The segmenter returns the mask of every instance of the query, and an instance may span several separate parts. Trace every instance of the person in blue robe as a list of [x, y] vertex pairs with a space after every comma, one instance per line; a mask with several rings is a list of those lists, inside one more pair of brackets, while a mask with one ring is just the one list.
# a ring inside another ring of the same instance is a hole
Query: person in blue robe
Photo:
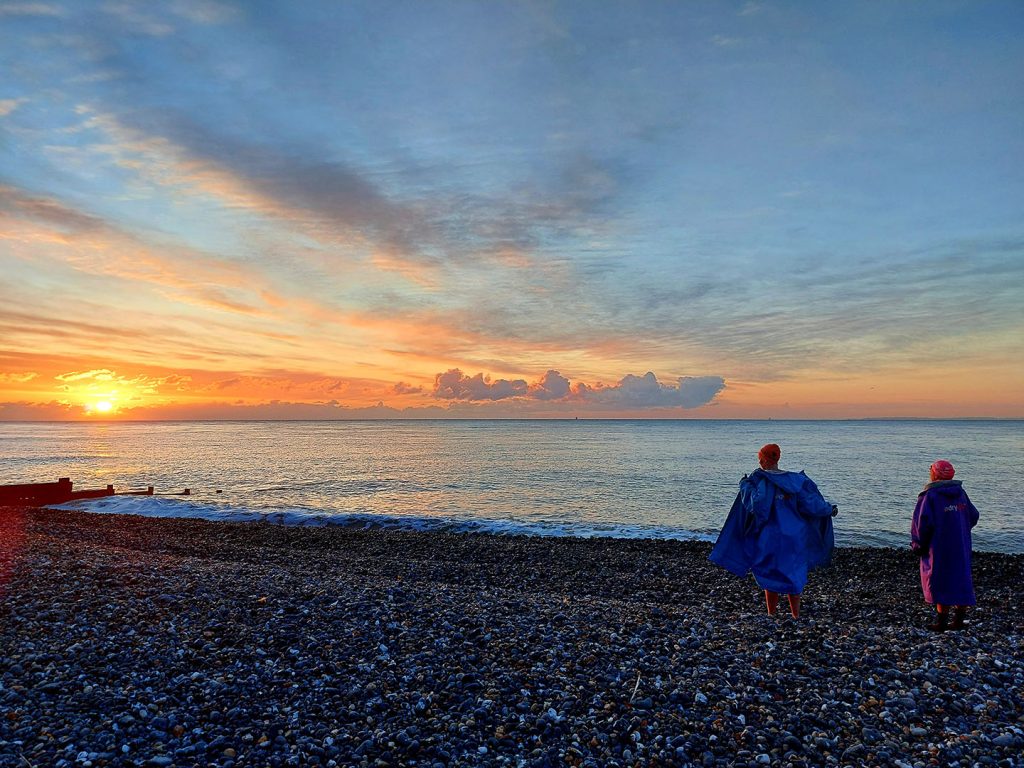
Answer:
[[803, 472], [782, 471], [777, 467], [782, 452], [777, 444], [767, 444], [758, 453], [760, 468], [741, 480], [738, 494], [710, 556], [711, 561], [738, 576], [752, 572], [757, 583], [764, 591], [768, 614], [775, 616], [780, 594], [788, 595], [792, 617], [799, 618], [800, 597], [806, 585], [809, 570], [830, 563], [834, 545], [833, 518], [838, 512], [838, 507], [826, 501], [813, 481]]
[[[930, 481], [919, 494], [911, 524], [911, 548], [920, 558], [920, 578], [925, 601], [935, 606], [937, 614], [936, 621], [928, 627], [935, 631], [963, 628], [967, 609], [976, 603], [971, 570], [972, 548], [972, 529], [979, 521], [979, 513], [965, 492], [960, 481], [952, 479], [956, 471], [950, 462], [941, 459], [930, 466]], [[950, 608], [954, 608], [953, 622], [948, 625]]]

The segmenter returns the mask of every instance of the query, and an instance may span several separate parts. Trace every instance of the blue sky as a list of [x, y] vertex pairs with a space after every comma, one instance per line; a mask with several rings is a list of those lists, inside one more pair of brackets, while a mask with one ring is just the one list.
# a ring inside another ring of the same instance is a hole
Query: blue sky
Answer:
[[[0, 2], [0, 220], [11, 234], [0, 242], [0, 297], [9, 308], [0, 354], [8, 375], [52, 379], [34, 354], [137, 376], [137, 368], [187, 371], [193, 380], [343, 380], [353, 406], [379, 401], [397, 408], [436, 405], [442, 372], [537, 382], [551, 369], [578, 383], [613, 385], [651, 371], [670, 389], [679, 376], [721, 380], [702, 414], [1024, 415], [1021, 338], [1024, 322], [1024, 6], [1019, 3], [457, 3]], [[103, 338], [128, 325], [134, 342], [114, 351]], [[249, 404], [274, 394], [269, 384], [235, 394]], [[959, 370], [966, 365], [984, 372], [982, 385]], [[151, 405], [174, 399], [158, 386]]]

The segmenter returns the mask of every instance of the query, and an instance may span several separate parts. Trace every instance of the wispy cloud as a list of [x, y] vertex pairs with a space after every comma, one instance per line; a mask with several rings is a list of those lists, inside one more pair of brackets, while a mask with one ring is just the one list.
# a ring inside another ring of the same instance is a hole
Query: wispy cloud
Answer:
[[26, 383], [38, 377], [38, 373], [32, 372], [24, 372], [20, 373], [14, 372], [4, 372], [0, 374], [0, 382], [19, 383]]
[[715, 35], [711, 38], [711, 42], [715, 45], [722, 48], [732, 48], [740, 46], [743, 42], [741, 38], [732, 36], [720, 35]]
[[32, 196], [14, 187], [0, 183], [0, 213], [12, 223], [18, 223], [16, 219], [28, 219], [52, 225], [64, 231], [77, 232], [95, 231], [104, 228], [104, 222], [99, 218], [67, 207], [52, 198]]
[[57, 421], [74, 420], [79, 414], [80, 409], [69, 403], [55, 400], [43, 403], [22, 401], [0, 402], [0, 421]]
[[[0, 185], [0, 220], [9, 226], [0, 238], [27, 243], [44, 243], [59, 248], [66, 262], [92, 274], [104, 274], [113, 278], [146, 282], [182, 301], [243, 314], [257, 314], [262, 311], [263, 297], [269, 294], [268, 281], [254, 267], [178, 246], [155, 247], [135, 235], [121, 230], [99, 217], [68, 206], [58, 200], [33, 196], [9, 186]], [[257, 296], [246, 299], [238, 297], [253, 294], [255, 285]]]
[[94, 379], [98, 381], [111, 381], [115, 376], [114, 372], [108, 369], [95, 369], [90, 371], [80, 372], [71, 372], [57, 375], [54, 378], [60, 381], [70, 382]]
[[162, 135], [148, 134], [110, 114], [93, 114], [88, 123], [106, 132], [113, 141], [100, 149], [110, 152], [117, 162], [157, 184], [183, 188], [212, 198], [229, 208], [246, 210], [275, 219], [330, 246], [342, 245], [366, 253], [374, 266], [400, 273], [428, 286], [436, 283], [443, 267], [483, 258], [494, 264], [524, 268], [543, 263], [539, 255], [528, 251], [560, 231], [572, 232], [608, 202], [616, 191], [616, 180], [608, 168], [585, 156], [575, 155], [564, 165], [551, 189], [510, 190], [508, 200], [456, 190], [420, 196], [386, 190], [367, 172], [338, 160], [321, 160], [302, 147], [287, 148], [238, 140], [195, 122], [162, 122]]
[[12, 16], [58, 17], [63, 15], [63, 10], [59, 5], [51, 3], [37, 2], [10, 2], [8, 3], [0, 3], [0, 17], [5, 15]]
[[[94, 276], [102, 275], [118, 281], [143, 282], [172, 302], [169, 308], [182, 303], [244, 316], [289, 317], [289, 323], [338, 324], [380, 337], [382, 345], [394, 346], [396, 341], [416, 347], [423, 353], [448, 356], [460, 349], [470, 349], [485, 338], [468, 326], [462, 316], [430, 310], [407, 312], [400, 316], [341, 308], [281, 294], [280, 288], [254, 266], [213, 258], [179, 247], [156, 248], [134, 236], [117, 230], [97, 216], [73, 209], [55, 200], [32, 196], [8, 186], [0, 189], [0, 216], [6, 216], [8, 240], [33, 247], [33, 259], [38, 262], [40, 242], [56, 249], [62, 263]], [[17, 333], [9, 338], [52, 331], [51, 338], [76, 338], [83, 343], [85, 333], [95, 337], [87, 343], [98, 347], [120, 332], [115, 326], [70, 318], [56, 324], [47, 313], [35, 313], [30, 323], [26, 314], [17, 321]], [[324, 346], [319, 341], [301, 339], [294, 333], [282, 333], [268, 328], [265, 337], [294, 345]], [[212, 352], [217, 347], [191, 339], [175, 345], [175, 354], [199, 348]], [[486, 343], [501, 345], [505, 337], [499, 333]], [[171, 339], [176, 334], [168, 328], [158, 335]], [[244, 335], [263, 333], [256, 327], [249, 327]], [[516, 344], [525, 350], [532, 343], [523, 339]], [[148, 334], [159, 333], [154, 325], [148, 325]], [[257, 354], [250, 345], [245, 354]], [[142, 340], [142, 332], [129, 334]], [[238, 337], [239, 329], [232, 329], [232, 336]]]
[[188, 20], [199, 24], [210, 25], [224, 24], [238, 17], [240, 13], [238, 8], [227, 3], [214, 0], [175, 0], [168, 6], [174, 13]]
[[15, 111], [23, 103], [28, 100], [24, 98], [18, 98], [16, 99], [0, 99], [0, 117], [5, 117]]
[[139, 176], [146, 183], [207, 198], [231, 211], [243, 211], [269, 218], [329, 246], [350, 248], [349, 260], [368, 257], [377, 266], [407, 275], [418, 282], [431, 281], [431, 271], [439, 265], [437, 238], [429, 221], [414, 206], [391, 200], [361, 174], [339, 162], [317, 161], [267, 145], [259, 145], [221, 136], [195, 124], [165, 125], [168, 135], [156, 135], [125, 125], [119, 117], [84, 107], [85, 125], [106, 135], [110, 141], [93, 145], [90, 152], [107, 154], [116, 165]]
[[148, 9], [145, 5], [125, 0], [114, 2], [106, 2], [101, 7], [102, 11], [117, 19], [124, 28], [133, 33], [156, 37], [164, 37], [174, 33], [174, 26], [160, 19]]

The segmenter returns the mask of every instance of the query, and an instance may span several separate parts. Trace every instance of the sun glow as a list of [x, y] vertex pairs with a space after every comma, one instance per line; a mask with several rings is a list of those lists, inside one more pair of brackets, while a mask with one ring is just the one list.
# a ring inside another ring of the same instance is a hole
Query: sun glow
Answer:
[[105, 413], [109, 412], [114, 408], [111, 402], [106, 400], [102, 400], [95, 404], [94, 409], [98, 412]]

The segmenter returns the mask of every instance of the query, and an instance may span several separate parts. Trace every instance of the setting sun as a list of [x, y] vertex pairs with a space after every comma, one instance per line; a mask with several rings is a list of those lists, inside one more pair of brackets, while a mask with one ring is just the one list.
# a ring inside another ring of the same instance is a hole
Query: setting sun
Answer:
[[96, 403], [94, 407], [96, 411], [104, 413], [110, 412], [112, 410], [113, 406], [111, 402], [104, 400]]

